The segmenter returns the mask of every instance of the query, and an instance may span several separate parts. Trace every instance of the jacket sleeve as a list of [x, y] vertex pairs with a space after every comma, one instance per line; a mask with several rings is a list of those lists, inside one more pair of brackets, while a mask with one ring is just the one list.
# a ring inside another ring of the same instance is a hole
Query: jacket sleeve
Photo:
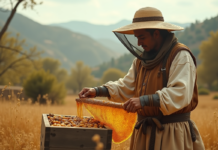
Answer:
[[160, 109], [164, 115], [169, 115], [177, 111], [182, 109], [188, 105], [189, 105], [192, 99], [195, 84], [196, 76], [196, 68], [192, 58], [188, 51], [180, 51], [176, 56], [172, 63], [171, 68], [170, 66], [169, 78], [168, 82], [167, 87], [157, 91], [156, 93], [159, 95], [160, 101]]
[[134, 59], [132, 64], [128, 72], [124, 77], [119, 79], [120, 80], [114, 81], [115, 82], [110, 81], [103, 85], [103, 86], [107, 87], [108, 90], [110, 95], [109, 100], [115, 101], [118, 102], [124, 102], [128, 100], [128, 99], [133, 97], [134, 95], [135, 86], [136, 70], [135, 65], [136, 67], [136, 60], [138, 59]]

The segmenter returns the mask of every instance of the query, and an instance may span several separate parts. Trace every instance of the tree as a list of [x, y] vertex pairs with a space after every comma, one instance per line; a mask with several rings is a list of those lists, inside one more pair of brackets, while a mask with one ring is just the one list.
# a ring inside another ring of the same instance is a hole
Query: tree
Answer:
[[61, 82], [66, 83], [68, 77], [68, 73], [65, 69], [61, 68], [63, 69], [59, 69], [55, 74], [56, 77], [58, 82]]
[[[41, 53], [36, 51], [36, 47], [31, 48], [28, 52], [23, 50], [22, 46], [25, 44], [25, 40], [19, 40], [19, 34], [15, 37], [8, 37], [9, 33], [5, 33], [3, 36], [1, 42], [0, 40], [0, 45], [4, 45], [5, 46], [0, 46], [0, 83], [3, 84], [8, 84], [8, 82], [17, 83], [19, 83], [21, 77], [27, 75], [36, 68], [38, 68], [38, 66], [36, 62], [36, 58], [38, 58]], [[10, 49], [7, 48], [9, 47]]]
[[63, 99], [64, 98], [66, 94], [66, 90], [63, 83], [58, 83], [54, 75], [53, 75], [48, 72], [43, 71], [45, 70], [40, 70], [32, 73], [24, 82], [23, 86], [25, 94], [29, 97], [32, 98], [33, 102], [39, 101], [39, 103], [44, 104], [46, 103], [46, 98], [44, 98], [44, 95], [48, 94], [48, 98], [52, 100], [52, 103], [56, 102], [58, 103], [62, 103]]
[[111, 58], [111, 66], [114, 67], [115, 65], [115, 59], [113, 58]]
[[61, 62], [60, 64], [60, 61], [52, 58], [44, 58], [42, 61], [42, 66], [45, 71], [49, 71], [51, 74], [55, 74], [58, 70], [60, 66]]
[[115, 81], [119, 79], [120, 78], [124, 77], [125, 73], [124, 73], [121, 71], [115, 68], [111, 68], [107, 70], [103, 73], [103, 75], [102, 80], [101, 78], [102, 84], [103, 84], [109, 81]]
[[[2, 28], [0, 32], [0, 42], [2, 38], [2, 37], [7, 30], [8, 27], [10, 23], [16, 12], [19, 5], [22, 4], [24, 9], [29, 8], [34, 9], [35, 6], [39, 4], [42, 4], [42, 2], [37, 3], [35, 0], [0, 0], [0, 1], [2, 4], [2, 6], [6, 6], [7, 8], [7, 5], [10, 5], [11, 12], [7, 20]], [[1, 11], [6, 11], [2, 9], [1, 9]]]
[[95, 69], [92, 73], [95, 77], [100, 78], [101, 78], [103, 74], [107, 69], [112, 68], [116, 68], [124, 72], [127, 72], [131, 66], [132, 63], [134, 58], [136, 58], [130, 53], [126, 54], [125, 54], [116, 59], [114, 59], [112, 58], [110, 62], [105, 62], [96, 67], [98, 69]]
[[47, 98], [51, 99], [53, 105], [56, 101], [57, 104], [63, 104], [64, 101], [63, 101], [65, 97], [67, 92], [65, 86], [66, 85], [62, 82], [63, 83], [59, 83], [55, 82], [54, 86], [52, 88], [50, 94], [49, 92], [49, 97]]
[[78, 91], [79, 89], [79, 91], [84, 87], [93, 85], [93, 77], [91, 75], [91, 68], [85, 65], [84, 64], [82, 61], [78, 61], [77, 63], [76, 61], [76, 64], [74, 68], [72, 68], [70, 77], [69, 77], [67, 86], [71, 89], [75, 90], [73, 91]]
[[44, 58], [42, 61], [42, 68], [46, 71], [47, 71], [52, 74], [57, 78], [58, 82], [63, 82], [65, 83], [67, 79], [68, 75], [67, 71], [65, 69], [61, 69], [60, 66], [61, 65], [60, 61], [52, 58]]
[[[31, 48], [29, 52], [28, 53], [23, 51], [22, 46], [23, 45], [25, 41], [24, 40], [20, 41], [18, 39], [19, 36], [15, 37], [17, 38], [12, 38], [7, 41], [8, 39], [8, 33], [6, 33], [7, 30], [10, 23], [16, 12], [19, 5], [22, 4], [24, 9], [29, 8], [34, 9], [35, 5], [42, 4], [42, 2], [38, 3], [34, 0], [0, 0], [0, 3], [6, 8], [0, 8], [0, 11], [5, 12], [3, 11], [8, 11], [8, 5], [10, 5], [10, 14], [8, 18], [3, 26], [0, 31], [0, 52], [1, 54], [0, 63], [4, 65], [0, 67], [0, 71], [1, 83], [6, 82], [5, 78], [9, 79], [8, 78], [8, 76], [4, 73], [16, 72], [21, 75], [21, 70], [20, 68], [29, 66], [27, 59], [32, 61], [33, 62], [32, 58], [33, 58], [39, 55], [40, 54], [36, 53], [36, 48]], [[9, 80], [14, 80], [14, 82], [18, 82], [18, 76], [16, 76], [16, 81], [13, 78]], [[13, 76], [12, 74], [9, 75]], [[20, 71], [19, 73], [17, 72]]]
[[218, 68], [217, 70], [218, 62], [218, 58], [217, 60], [218, 52], [218, 31], [216, 32], [211, 32], [208, 40], [202, 42], [200, 46], [200, 51], [199, 58], [202, 62], [200, 66], [198, 68], [198, 74], [200, 82], [201, 82], [208, 85], [210, 89], [212, 85], [215, 81], [218, 81]]

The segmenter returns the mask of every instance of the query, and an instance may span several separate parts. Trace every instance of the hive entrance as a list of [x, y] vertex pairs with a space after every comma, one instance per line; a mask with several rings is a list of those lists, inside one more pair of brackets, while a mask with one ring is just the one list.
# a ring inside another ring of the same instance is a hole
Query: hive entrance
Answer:
[[[137, 114], [135, 113], [129, 113], [120, 107], [112, 107], [113, 105], [111, 104], [107, 105], [108, 102], [104, 102], [96, 103], [92, 104], [89, 98], [89, 101], [77, 101], [77, 116], [78, 116], [82, 117], [83, 111], [83, 105], [95, 119], [101, 122], [113, 130], [112, 138], [114, 143], [120, 143], [128, 139], [131, 135], [137, 118]], [[103, 104], [106, 103], [105, 105]]]

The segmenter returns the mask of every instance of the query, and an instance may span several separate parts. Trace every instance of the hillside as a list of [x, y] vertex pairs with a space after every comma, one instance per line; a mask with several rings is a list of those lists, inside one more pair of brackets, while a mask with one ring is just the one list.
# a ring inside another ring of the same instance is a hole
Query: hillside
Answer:
[[[108, 61], [113, 57], [119, 56], [119, 54], [104, 46], [95, 40], [86, 35], [70, 31], [70, 30], [59, 27], [49, 26], [40, 24], [20, 14], [16, 14], [11, 23], [9, 27], [9, 31], [13, 34], [20, 33], [21, 37], [26, 39], [26, 48], [36, 46], [38, 50], [43, 50], [44, 52], [43, 57], [52, 57], [60, 60], [62, 64], [65, 68], [69, 70], [76, 61], [81, 60], [87, 64], [91, 66], [95, 66], [106, 61]], [[9, 14], [7, 13], [0, 13], [0, 26], [4, 26], [3, 25]]]
[[[186, 27], [184, 31], [180, 32], [175, 32], [176, 35], [179, 41], [179, 42], [183, 43], [189, 47], [197, 59], [198, 64], [200, 64], [200, 60], [198, 59], [198, 55], [200, 52], [199, 47], [202, 41], [207, 40], [207, 39], [209, 36], [211, 31], [217, 31], [218, 29], [218, 16], [207, 19], [205, 21], [201, 22], [195, 21], [197, 22], [193, 23], [188, 27]], [[129, 68], [131, 65], [132, 61], [134, 58], [132, 54], [128, 53], [124, 55], [117, 59], [111, 59], [110, 61], [97, 66], [93, 72], [93, 76], [94, 75], [97, 77], [101, 77], [104, 71], [111, 67], [117, 68], [125, 72], [127, 72]]]
[[[95, 39], [100, 43], [108, 48], [113, 50], [122, 54], [127, 53], [128, 53], [123, 45], [121, 45], [119, 41], [112, 31], [113, 30], [125, 25], [129, 24], [132, 22], [129, 20], [121, 20], [121, 21], [115, 24], [107, 25], [100, 25], [92, 24], [87, 22], [77, 21], [72, 21], [64, 23], [52, 24], [50, 25], [55, 26], [57, 26], [69, 29], [72, 31], [81, 33], [89, 36]], [[190, 25], [190, 23], [185, 23], [183, 24], [179, 23], [175, 23], [173, 24], [179, 25], [183, 27]]]
[[[116, 40], [116, 37], [112, 31], [113, 30], [131, 23], [131, 21], [129, 20], [122, 20], [114, 24], [108, 25], [100, 25], [92, 24], [87, 22], [79, 21], [72, 21], [63, 23], [49, 24], [52, 26], [57, 26], [62, 27], [68, 29], [69, 29], [72, 31], [81, 33], [89, 36], [95, 39], [105, 39]], [[190, 23], [178, 23], [174, 22], [172, 23], [180, 26], [185, 27], [186, 27], [190, 25]]]
[[99, 65], [93, 69], [92, 74], [93, 75], [98, 78], [101, 78], [104, 72], [105, 71], [110, 68], [116, 68], [121, 70], [122, 71], [127, 73], [131, 65], [133, 60], [135, 57], [129, 52], [127, 53], [122, 56], [121, 56], [117, 59], [113, 59], [113, 58], [108, 62], [103, 63], [100, 65]]
[[[191, 50], [195, 56], [197, 59], [197, 57], [200, 52], [200, 51], [199, 47], [202, 41], [207, 40], [207, 39], [210, 35], [210, 32], [213, 31], [217, 31], [218, 29], [218, 15], [209, 19], [204, 20], [203, 22], [199, 22], [197, 21], [194, 23], [193, 23], [182, 32], [178, 32], [176, 35], [179, 41], [180, 42], [186, 44]], [[200, 62], [200, 60], [198, 60], [198, 65]]]
[[125, 46], [118, 41], [117, 43], [115, 40], [109, 39], [105, 39], [101, 38], [103, 39], [98, 39], [98, 42], [105, 46], [105, 47], [109, 47], [108, 48], [121, 54], [123, 54], [128, 53], [128, 52]]

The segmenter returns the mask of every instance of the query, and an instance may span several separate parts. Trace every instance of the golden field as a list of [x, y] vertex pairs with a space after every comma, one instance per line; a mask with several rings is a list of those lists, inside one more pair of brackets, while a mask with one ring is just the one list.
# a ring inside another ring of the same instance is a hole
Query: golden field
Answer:
[[[0, 100], [0, 150], [39, 150], [40, 141], [41, 125], [41, 117], [43, 113], [50, 113], [66, 115], [76, 115], [76, 106], [75, 99], [78, 96], [67, 96], [65, 100], [65, 104], [60, 106], [56, 105], [47, 105], [45, 106], [37, 104], [29, 104], [26, 102], [20, 102], [14, 98], [11, 102], [7, 102], [1, 99]], [[207, 150], [218, 150], [218, 100], [213, 100], [212, 98], [216, 93], [212, 93], [208, 96], [199, 96], [199, 104], [197, 108], [192, 112], [192, 120], [194, 120], [197, 125], [203, 139], [206, 149]], [[112, 144], [112, 150], [128, 150], [130, 139], [120, 144]], [[89, 115], [85, 109], [84, 111], [84, 115]]]

